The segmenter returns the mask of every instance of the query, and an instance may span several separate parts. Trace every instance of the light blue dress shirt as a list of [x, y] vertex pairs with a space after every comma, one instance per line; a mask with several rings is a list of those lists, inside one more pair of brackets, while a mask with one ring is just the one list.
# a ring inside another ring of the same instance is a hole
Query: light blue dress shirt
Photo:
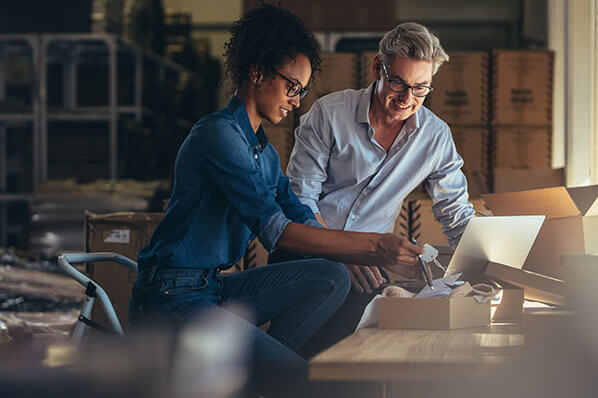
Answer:
[[369, 121], [369, 111], [372, 95], [376, 81], [366, 89], [356, 90], [349, 89], [324, 96], [315, 102], [308, 113], [302, 116], [295, 132], [295, 143], [286, 171], [293, 190], [302, 202], [310, 207], [314, 213], [320, 213], [329, 228], [365, 232], [392, 232], [405, 197], [423, 182], [433, 202], [433, 212], [452, 246], [456, 245], [468, 221], [474, 214], [473, 205], [468, 201], [467, 182], [461, 170], [464, 161], [457, 152], [448, 125], [423, 106], [407, 120], [388, 151], [384, 150], [374, 139], [374, 130]]

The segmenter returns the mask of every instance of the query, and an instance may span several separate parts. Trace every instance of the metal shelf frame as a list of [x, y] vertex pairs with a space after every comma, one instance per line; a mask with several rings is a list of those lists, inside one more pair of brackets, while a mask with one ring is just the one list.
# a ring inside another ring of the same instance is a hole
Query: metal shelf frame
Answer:
[[[33, 79], [31, 83], [32, 105], [30, 112], [0, 112], [0, 164], [6, 161], [5, 146], [5, 127], [7, 122], [33, 122], [33, 189], [35, 195], [40, 184], [48, 180], [48, 120], [62, 120], [77, 121], [96, 120], [109, 121], [109, 176], [114, 183], [118, 177], [118, 114], [134, 114], [137, 121], [141, 121], [143, 112], [142, 103], [143, 50], [133, 44], [126, 44], [134, 54], [135, 69], [134, 80], [134, 104], [130, 106], [117, 106], [117, 51], [122, 44], [115, 35], [106, 33], [69, 33], [65, 34], [44, 33], [40, 34], [0, 34], [0, 46], [12, 43], [25, 44], [31, 50]], [[76, 100], [77, 64], [77, 55], [67, 56], [63, 61], [64, 74], [63, 99], [64, 107], [59, 110], [48, 110], [47, 73], [48, 47], [55, 42], [69, 42], [74, 43], [99, 42], [106, 46], [108, 54], [108, 107], [79, 107]], [[6, 100], [5, 57], [0, 53], [0, 103]], [[6, 182], [5, 168], [0, 168], [0, 190], [4, 190]]]

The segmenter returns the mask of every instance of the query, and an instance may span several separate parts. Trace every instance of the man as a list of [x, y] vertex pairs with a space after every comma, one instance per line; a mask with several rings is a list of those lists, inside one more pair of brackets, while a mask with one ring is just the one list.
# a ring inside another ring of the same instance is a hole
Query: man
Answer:
[[[463, 161], [456, 150], [449, 127], [422, 104], [431, 90], [432, 77], [448, 58], [437, 37], [421, 25], [414, 23], [402, 23], [384, 35], [379, 44], [379, 51], [373, 61], [372, 72], [376, 80], [366, 89], [336, 92], [319, 99], [303, 117], [295, 133], [295, 143], [287, 170], [292, 188], [302, 202], [311, 208], [319, 222], [327, 228], [369, 232], [392, 232], [404, 198], [423, 182], [433, 202], [433, 211], [451, 245], [455, 246], [474, 211], [468, 199], [466, 178], [461, 170]], [[342, 307], [304, 349], [304, 355], [311, 356], [353, 332], [365, 307], [385, 280], [377, 266], [366, 267], [347, 264], [353, 288]]]

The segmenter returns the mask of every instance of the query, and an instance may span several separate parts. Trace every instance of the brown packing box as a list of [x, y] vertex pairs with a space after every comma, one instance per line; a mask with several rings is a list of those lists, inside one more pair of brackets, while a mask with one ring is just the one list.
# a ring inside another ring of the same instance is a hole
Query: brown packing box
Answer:
[[[112, 252], [120, 254], [136, 261], [138, 251], [148, 243], [153, 232], [163, 217], [165, 213], [142, 213], [124, 212], [100, 215], [86, 212], [85, 217], [85, 251], [90, 252]], [[119, 264], [108, 262], [87, 263], [87, 275], [105, 290], [113, 305], [121, 324], [126, 325], [128, 316], [127, 310], [129, 297], [136, 274]], [[100, 305], [95, 304], [91, 319], [102, 324], [107, 325], [107, 319]]]
[[368, 87], [374, 79], [372, 75], [372, 66], [374, 58], [378, 53], [378, 51], [365, 51], [360, 54], [359, 59], [359, 82], [358, 87], [363, 88]]
[[[405, 199], [401, 212], [395, 223], [394, 233], [398, 235], [409, 236], [415, 237], [419, 243], [428, 243], [434, 246], [449, 246], [447, 237], [442, 232], [442, 225], [435, 218], [432, 209], [432, 200], [425, 194], [418, 193], [410, 195]], [[472, 199], [470, 201], [479, 215], [487, 214], [487, 210], [483, 199]], [[411, 205], [411, 215], [409, 215], [409, 201], [413, 201]]]
[[267, 265], [268, 257], [268, 251], [264, 248], [259, 239], [255, 238], [248, 246], [245, 255], [245, 261], [243, 269], [248, 269], [257, 267]]
[[302, 101], [297, 114], [302, 115], [306, 113], [317, 99], [330, 93], [343, 90], [350, 88], [358, 89], [358, 78], [357, 55], [354, 53], [342, 53], [321, 53], [321, 73], [317, 74], [309, 86], [310, 92]]
[[432, 111], [450, 125], [454, 123], [478, 125], [487, 123], [488, 107], [488, 52], [452, 52], [448, 54], [451, 60], [441, 66], [437, 73], [433, 78], [434, 91], [427, 97], [427, 105]]
[[502, 193], [483, 195], [487, 206], [495, 216], [526, 215], [545, 215], [546, 219], [531, 250], [522, 269], [562, 280], [564, 276], [559, 257], [563, 254], [588, 253], [598, 253], [598, 186], [572, 188], [558, 187], [507, 193]]
[[491, 60], [491, 82], [490, 109], [491, 123], [501, 125], [517, 124], [530, 125], [552, 125], [552, 101], [553, 67], [554, 54], [547, 50], [493, 50]]
[[560, 186], [564, 184], [564, 169], [553, 169], [549, 168], [533, 169], [508, 169], [496, 168], [492, 170], [491, 179], [492, 191], [496, 193], [511, 192], [524, 190], [544, 188]]
[[549, 126], [545, 127], [513, 126], [497, 126], [492, 129], [490, 149], [492, 168], [549, 168], [551, 164], [552, 148], [551, 150], [552, 130]]
[[480, 126], [451, 126], [453, 140], [458, 152], [464, 160], [464, 164], [463, 168], [469, 171], [478, 171], [487, 176], [488, 166], [488, 156], [489, 134], [488, 130], [484, 127]]
[[405, 329], [423, 329], [444, 330], [490, 325], [491, 315], [490, 302], [480, 303], [472, 297], [450, 298], [414, 298], [382, 297], [378, 303], [379, 319], [378, 328]]
[[520, 322], [522, 313], [524, 301], [524, 289], [507, 283], [501, 282], [501, 302], [495, 306], [493, 304], [492, 322]]
[[564, 305], [564, 294], [565, 284], [563, 280], [553, 278], [526, 270], [522, 270], [499, 263], [489, 262], [485, 271], [485, 275], [500, 282], [506, 282], [524, 289], [524, 297], [528, 300], [538, 301], [550, 304], [559, 305]]

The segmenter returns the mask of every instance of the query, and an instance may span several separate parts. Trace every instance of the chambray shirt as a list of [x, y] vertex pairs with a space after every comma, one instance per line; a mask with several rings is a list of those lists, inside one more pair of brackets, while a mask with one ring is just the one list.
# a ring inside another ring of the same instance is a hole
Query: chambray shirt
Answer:
[[329, 228], [368, 232], [392, 232], [403, 201], [408, 194], [423, 182], [433, 202], [433, 211], [437, 220], [443, 224], [443, 230], [452, 246], [456, 245], [468, 221], [474, 214], [473, 206], [468, 202], [467, 181], [461, 170], [463, 162], [455, 147], [449, 127], [429, 110], [423, 106], [413, 115], [407, 119], [398, 135], [387, 152], [374, 139], [374, 131], [369, 120], [370, 104], [376, 81], [366, 89], [356, 90], [349, 89], [324, 96], [315, 102], [308, 113], [302, 116], [295, 132], [295, 143], [288, 165], [287, 172], [292, 188], [302, 202], [321, 215]]
[[225, 269], [237, 262], [244, 253], [249, 242], [258, 236], [265, 248], [271, 250], [276, 244], [285, 226], [291, 221], [320, 227], [309, 207], [302, 204], [291, 190], [287, 179], [280, 170], [279, 155], [267, 140], [261, 125], [256, 134], [252, 128], [245, 107], [237, 97], [233, 97], [226, 108], [206, 116], [196, 123], [179, 149], [175, 164], [174, 186], [165, 217], [154, 232], [149, 244], [139, 252], [138, 260], [141, 267], [158, 263], [162, 266], [187, 268]]

